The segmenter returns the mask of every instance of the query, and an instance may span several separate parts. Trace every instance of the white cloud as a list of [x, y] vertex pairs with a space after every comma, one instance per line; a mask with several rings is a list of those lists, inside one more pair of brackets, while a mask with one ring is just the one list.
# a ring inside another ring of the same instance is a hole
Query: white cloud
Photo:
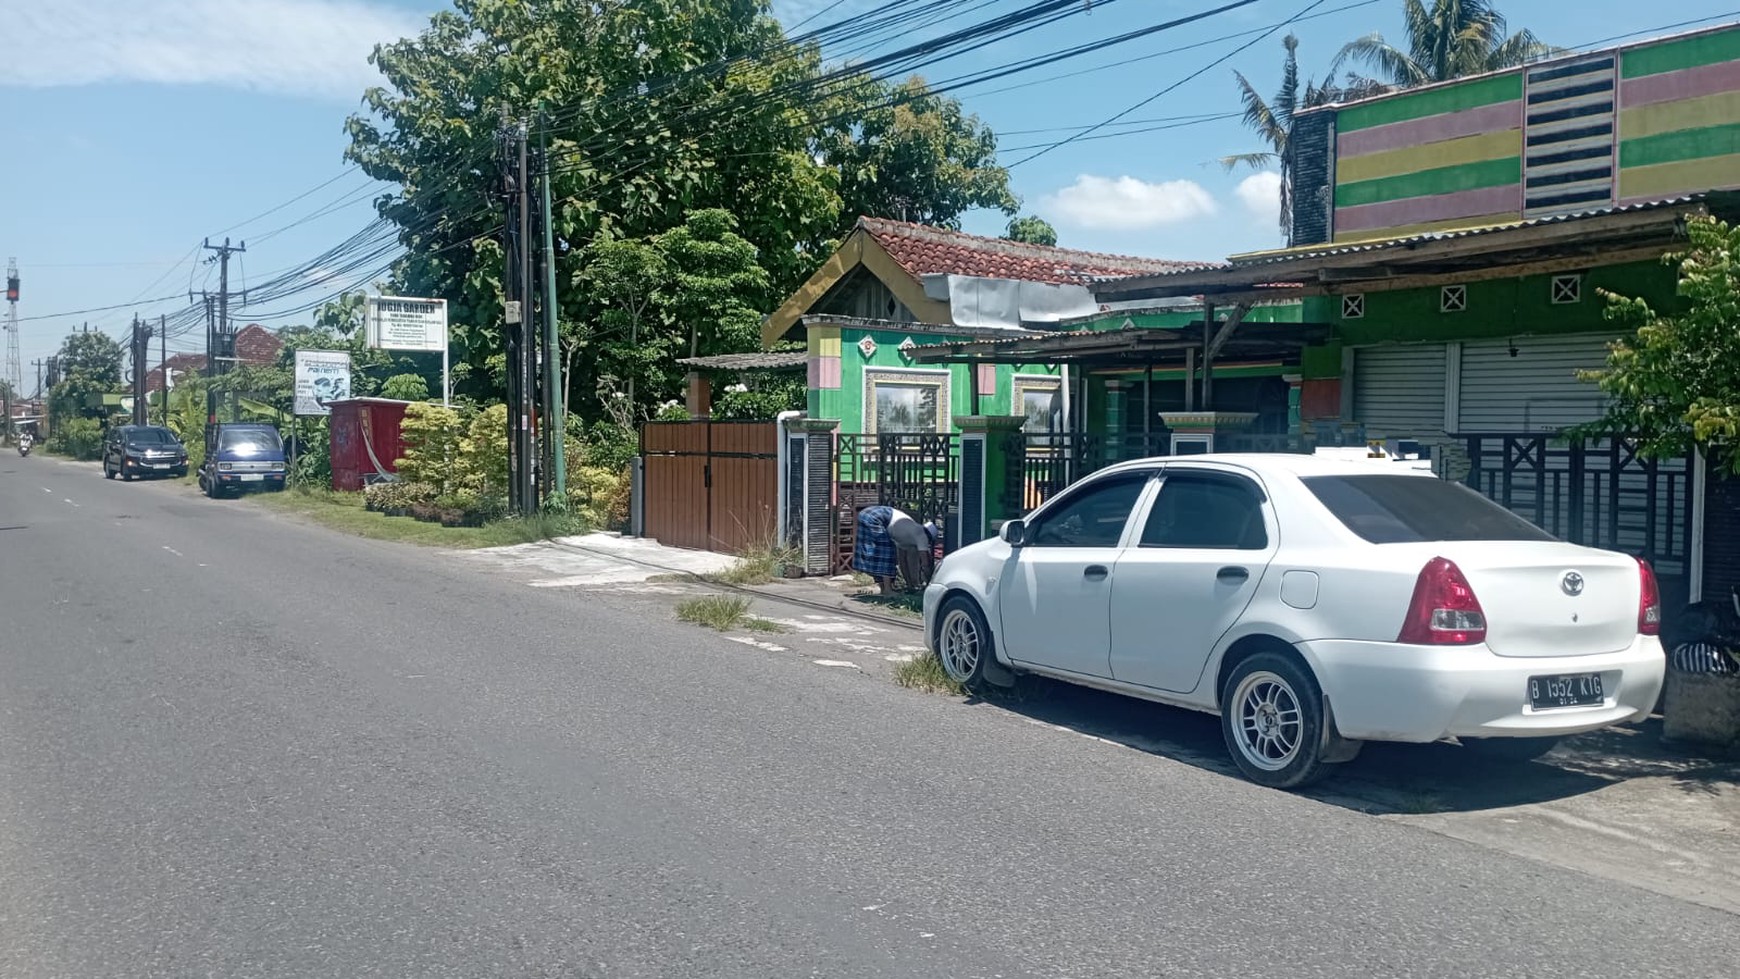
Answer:
[[1046, 197], [1040, 203], [1041, 211], [1050, 214], [1060, 223], [1086, 229], [1142, 229], [1183, 222], [1216, 213], [1214, 198], [1201, 186], [1190, 179], [1151, 183], [1129, 176], [1112, 178], [1083, 174], [1074, 183]]
[[1281, 178], [1277, 172], [1265, 171], [1248, 176], [1238, 184], [1235, 193], [1243, 205], [1252, 215], [1272, 224], [1279, 221]]
[[374, 45], [417, 33], [427, 22], [409, 13], [358, 0], [57, 0], [14, 5], [6, 23], [7, 56], [0, 60], [0, 86], [51, 87], [113, 82], [206, 85], [356, 101], [366, 87], [382, 80], [366, 60]]

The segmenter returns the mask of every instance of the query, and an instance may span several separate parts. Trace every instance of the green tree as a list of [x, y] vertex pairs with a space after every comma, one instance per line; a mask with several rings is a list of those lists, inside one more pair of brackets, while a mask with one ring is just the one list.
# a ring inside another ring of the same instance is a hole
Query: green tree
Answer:
[[108, 413], [95, 398], [118, 391], [122, 382], [123, 350], [115, 340], [103, 332], [74, 332], [67, 337], [60, 350], [61, 381], [52, 389], [50, 401], [52, 412], [59, 418], [81, 417], [102, 418]]
[[380, 397], [404, 401], [420, 402], [429, 399], [429, 384], [421, 375], [407, 373], [390, 376], [381, 386]]
[[1378, 73], [1379, 80], [1403, 89], [1517, 66], [1559, 50], [1541, 42], [1526, 28], [1509, 34], [1507, 22], [1491, 0], [1429, 0], [1403, 0], [1405, 49], [1388, 43], [1381, 34], [1375, 32], [1345, 44], [1331, 67], [1332, 76], [1345, 61], [1360, 64]]
[[[903, 115], [887, 105], [889, 90], [874, 84], [814, 86], [824, 69], [815, 45], [788, 45], [765, 0], [458, 0], [417, 37], [378, 47], [372, 57], [385, 82], [364, 95], [365, 111], [349, 120], [349, 159], [400, 189], [378, 208], [397, 228], [408, 255], [392, 270], [391, 290], [449, 300], [457, 383], [472, 396], [499, 395], [502, 299], [497, 130], [501, 112], [532, 114], [532, 144], [548, 142], [564, 353], [576, 360], [569, 391], [575, 414], [595, 419], [605, 414], [589, 390], [599, 376], [632, 376], [625, 349], [593, 341], [620, 300], [594, 293], [584, 272], [598, 243], [610, 240], [650, 243], [698, 212], [722, 208], [735, 217], [735, 233], [752, 245], [767, 282], [755, 304], [762, 308], [800, 283], [863, 210], [889, 214], [896, 198], [908, 216], [952, 222], [965, 207], [1014, 206], [1005, 175], [990, 163], [991, 133], [948, 100], [932, 96]], [[887, 146], [859, 153], [851, 144], [858, 139], [883, 140]]]
[[1058, 237], [1054, 227], [1044, 220], [1036, 216], [1025, 216], [1011, 219], [1003, 236], [1007, 240], [1046, 246], [1057, 246]]
[[572, 377], [575, 357], [597, 343], [598, 348], [590, 351], [595, 373], [623, 377], [629, 402], [638, 405], [637, 391], [645, 388], [678, 347], [665, 329], [662, 311], [655, 301], [669, 274], [664, 254], [652, 241], [607, 238], [585, 249], [584, 264], [575, 277], [591, 292], [596, 308], [595, 321], [570, 320], [563, 323], [562, 342], [567, 374]]
[[684, 223], [658, 237], [657, 244], [671, 273], [663, 301], [668, 317], [686, 331], [688, 356], [752, 349], [759, 343], [760, 316], [755, 309], [768, 299], [769, 276], [758, 263], [756, 246], [737, 233], [738, 222], [728, 209], [708, 209], [687, 214]]
[[874, 81], [855, 90], [870, 106], [860, 117], [833, 131], [822, 142], [823, 159], [840, 172], [840, 192], [847, 216], [867, 215], [958, 229], [961, 214], [977, 208], [991, 208], [1013, 216], [1020, 203], [1009, 187], [1007, 170], [996, 164], [996, 137], [977, 117], [964, 112], [959, 100], [930, 92], [924, 79], [915, 76], [893, 87]]
[[1695, 446], [1705, 449], [1717, 466], [1740, 475], [1740, 352], [1740, 229], [1708, 217], [1688, 222], [1686, 251], [1666, 257], [1669, 263], [1678, 265], [1677, 310], [1670, 314], [1655, 310], [1645, 300], [1606, 293], [1608, 319], [1636, 332], [1613, 343], [1605, 370], [1583, 372], [1583, 378], [1596, 381], [1610, 399], [1605, 418], [1580, 430], [1579, 434], [1621, 433], [1637, 437], [1643, 452], [1655, 458], [1682, 455]]

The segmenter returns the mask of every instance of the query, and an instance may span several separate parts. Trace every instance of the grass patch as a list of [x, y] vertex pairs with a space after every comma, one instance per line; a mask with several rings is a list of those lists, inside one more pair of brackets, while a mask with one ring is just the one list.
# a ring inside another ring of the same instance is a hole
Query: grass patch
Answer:
[[947, 676], [937, 656], [927, 653], [897, 665], [893, 673], [894, 680], [899, 686], [934, 693], [941, 693], [957, 696], [966, 696], [967, 690]]
[[921, 619], [923, 612], [923, 597], [921, 593], [898, 593], [890, 595], [873, 594], [852, 596], [852, 600], [858, 603], [875, 607], [877, 611], [889, 613], [899, 617]]
[[798, 549], [778, 544], [772, 538], [752, 545], [738, 555], [738, 561], [731, 568], [705, 576], [708, 580], [723, 584], [738, 586], [766, 585], [783, 577], [783, 569], [787, 566], [801, 563], [802, 555]]
[[451, 528], [406, 517], [393, 517], [364, 510], [361, 493], [335, 492], [321, 488], [297, 487], [280, 492], [248, 494], [245, 499], [276, 510], [304, 517], [329, 528], [369, 539], [397, 541], [427, 546], [463, 549], [512, 545], [586, 532], [584, 522], [570, 515], [546, 514], [496, 521], [479, 528]]
[[750, 600], [742, 596], [709, 595], [684, 600], [678, 603], [675, 610], [678, 620], [707, 626], [720, 631], [728, 631], [737, 628], [761, 632], [781, 632], [785, 630], [779, 624], [749, 614]]

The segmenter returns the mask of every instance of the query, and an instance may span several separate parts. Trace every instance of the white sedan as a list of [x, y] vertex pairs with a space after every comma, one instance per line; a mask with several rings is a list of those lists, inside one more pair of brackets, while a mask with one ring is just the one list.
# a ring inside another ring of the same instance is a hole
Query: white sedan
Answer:
[[1015, 673], [1031, 673], [1220, 715], [1228, 751], [1248, 778], [1273, 788], [1301, 787], [1355, 756], [1362, 741], [1430, 742], [1453, 737], [1471, 748], [1509, 759], [1537, 758], [1561, 737], [1649, 716], [1664, 681], [1660, 596], [1650, 565], [1629, 555], [1565, 543], [1460, 484], [1417, 473], [1279, 454], [1160, 458], [1119, 465], [1074, 484], [1024, 519], [1004, 524], [998, 536], [947, 556], [924, 595], [926, 641], [952, 679], [970, 687], [1012, 683]]

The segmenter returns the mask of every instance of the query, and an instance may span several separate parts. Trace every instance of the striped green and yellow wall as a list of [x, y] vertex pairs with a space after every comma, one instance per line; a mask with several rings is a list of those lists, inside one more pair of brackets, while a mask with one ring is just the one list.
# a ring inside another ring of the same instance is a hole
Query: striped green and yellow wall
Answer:
[[1618, 196], [1621, 203], [1663, 199], [1687, 193], [1740, 186], [1740, 27], [1698, 34], [1624, 51], [1620, 63], [1619, 174]]
[[[1525, 75], [1517, 70], [1357, 103], [1335, 113], [1334, 241], [1350, 241], [1501, 224], [1523, 217]], [[1740, 24], [1619, 48], [1615, 182], [1611, 199], [1588, 206], [1636, 203], [1719, 189], [1740, 188]]]
[[1511, 72], [1353, 105], [1337, 114], [1337, 153], [1334, 194], [1334, 236], [1337, 241], [1392, 236], [1515, 220], [1521, 208], [1522, 107], [1523, 79], [1520, 72]]

